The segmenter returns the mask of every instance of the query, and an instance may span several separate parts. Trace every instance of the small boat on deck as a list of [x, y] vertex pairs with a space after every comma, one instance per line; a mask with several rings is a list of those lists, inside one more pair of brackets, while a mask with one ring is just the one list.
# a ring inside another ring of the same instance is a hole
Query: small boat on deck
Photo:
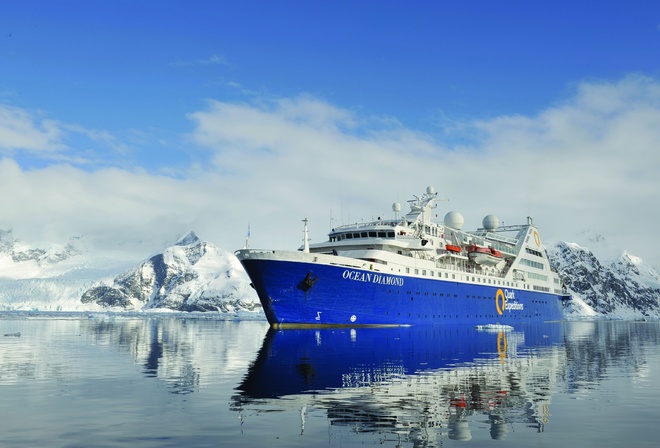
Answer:
[[499, 251], [491, 247], [482, 247], [474, 244], [467, 247], [468, 257], [470, 260], [478, 264], [492, 266], [496, 265], [503, 260], [502, 253]]

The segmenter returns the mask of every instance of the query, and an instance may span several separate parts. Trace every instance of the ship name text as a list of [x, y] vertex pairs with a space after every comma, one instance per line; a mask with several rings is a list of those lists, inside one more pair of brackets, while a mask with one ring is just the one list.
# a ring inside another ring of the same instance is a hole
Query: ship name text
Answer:
[[351, 270], [346, 269], [341, 276], [345, 279], [356, 281], [372, 283], [384, 285], [403, 286], [404, 282], [404, 278], [399, 277], [379, 274], [371, 272], [363, 272]]

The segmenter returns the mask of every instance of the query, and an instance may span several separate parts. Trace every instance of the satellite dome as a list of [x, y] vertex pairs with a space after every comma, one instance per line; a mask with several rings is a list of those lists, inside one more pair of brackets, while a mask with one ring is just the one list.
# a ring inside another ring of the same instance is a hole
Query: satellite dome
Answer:
[[426, 190], [426, 192], [428, 195], [432, 195], [435, 194], [436, 191], [434, 187], [432, 186], [428, 186]]
[[497, 229], [499, 227], [500, 223], [499, 219], [494, 215], [488, 215], [483, 218], [482, 224], [484, 229], [488, 231], [493, 231]]
[[401, 204], [397, 202], [396, 202], [392, 204], [392, 210], [395, 212], [400, 212], [401, 210]]
[[461, 229], [464, 223], [464, 218], [462, 214], [456, 211], [451, 211], [446, 214], [444, 218], [444, 224], [445, 226], [459, 230]]

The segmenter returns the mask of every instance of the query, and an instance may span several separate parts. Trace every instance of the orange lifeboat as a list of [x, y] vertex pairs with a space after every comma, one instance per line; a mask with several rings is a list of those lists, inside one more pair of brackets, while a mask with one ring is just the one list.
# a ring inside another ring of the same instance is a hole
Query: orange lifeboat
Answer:
[[459, 253], [462, 251], [461, 247], [453, 245], [447, 244], [446, 246], [446, 250], [450, 252]]

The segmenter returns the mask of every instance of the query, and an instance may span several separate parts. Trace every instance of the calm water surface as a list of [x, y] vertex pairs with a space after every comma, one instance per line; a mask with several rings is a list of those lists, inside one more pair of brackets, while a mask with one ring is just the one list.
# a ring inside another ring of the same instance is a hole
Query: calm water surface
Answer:
[[472, 446], [657, 446], [660, 436], [660, 322], [567, 322], [486, 330], [460, 326], [432, 327], [269, 331], [266, 322], [163, 317], [0, 314], [0, 447], [198, 447], [400, 446], [405, 447]]

